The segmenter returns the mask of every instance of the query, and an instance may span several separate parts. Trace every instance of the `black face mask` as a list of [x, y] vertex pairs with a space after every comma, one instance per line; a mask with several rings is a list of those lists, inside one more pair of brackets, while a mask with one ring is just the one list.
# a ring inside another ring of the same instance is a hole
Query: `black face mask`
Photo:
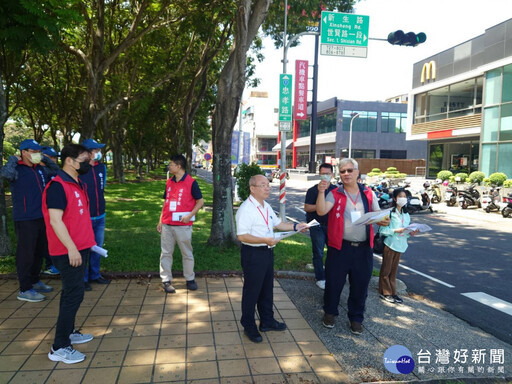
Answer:
[[80, 166], [78, 170], [77, 169], [78, 174], [83, 175], [89, 172], [91, 166], [89, 162], [90, 161], [82, 161], [84, 162], [79, 162]]

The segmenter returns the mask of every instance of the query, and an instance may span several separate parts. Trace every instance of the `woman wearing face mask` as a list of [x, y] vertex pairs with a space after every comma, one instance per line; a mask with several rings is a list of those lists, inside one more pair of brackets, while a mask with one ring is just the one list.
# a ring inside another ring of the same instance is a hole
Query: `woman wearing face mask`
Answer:
[[401, 254], [406, 251], [408, 246], [407, 241], [408, 237], [416, 234], [418, 232], [412, 232], [409, 234], [404, 234], [405, 229], [410, 223], [410, 217], [405, 207], [407, 200], [406, 194], [404, 188], [398, 188], [393, 191], [393, 198], [395, 206], [390, 213], [390, 224], [386, 227], [380, 227], [379, 231], [381, 235], [385, 237], [382, 263], [379, 278], [379, 288], [380, 298], [388, 302], [400, 304], [403, 303], [403, 299], [398, 296], [396, 290], [396, 277]]

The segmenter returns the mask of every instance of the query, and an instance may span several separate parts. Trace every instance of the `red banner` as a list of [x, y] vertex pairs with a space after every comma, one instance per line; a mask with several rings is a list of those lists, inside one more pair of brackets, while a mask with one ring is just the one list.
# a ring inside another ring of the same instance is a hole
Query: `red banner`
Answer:
[[308, 60], [296, 60], [295, 88], [295, 97], [294, 120], [307, 120], [307, 98], [308, 76]]

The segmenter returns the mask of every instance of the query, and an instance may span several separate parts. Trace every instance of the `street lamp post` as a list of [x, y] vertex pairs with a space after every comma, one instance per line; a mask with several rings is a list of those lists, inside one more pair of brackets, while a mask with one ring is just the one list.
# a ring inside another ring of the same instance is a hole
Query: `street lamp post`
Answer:
[[352, 126], [354, 119], [360, 116], [360, 113], [355, 113], [357, 114], [353, 114], [353, 115], [350, 122], [349, 137], [349, 145], [348, 154], [348, 158], [351, 158], [352, 150]]

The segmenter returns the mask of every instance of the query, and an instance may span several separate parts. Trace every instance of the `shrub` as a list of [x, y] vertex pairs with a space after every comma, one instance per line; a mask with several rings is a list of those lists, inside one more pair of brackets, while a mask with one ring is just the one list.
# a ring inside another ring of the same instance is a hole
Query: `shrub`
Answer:
[[400, 173], [396, 176], [399, 178], [406, 178], [407, 176], [407, 174], [405, 173]]
[[386, 173], [397, 172], [397, 168], [395, 167], [388, 167], [386, 171]]
[[382, 173], [380, 169], [378, 168], [373, 168], [371, 171], [371, 173], [378, 173], [378, 174]]
[[369, 177], [377, 176], [381, 175], [381, 172], [372, 172], [374, 171], [370, 172], [366, 175]]
[[236, 182], [238, 189], [238, 195], [241, 200], [245, 200], [249, 197], [250, 193], [249, 180], [252, 176], [260, 174], [264, 174], [260, 167], [254, 162], [249, 165], [244, 163], [241, 164], [235, 168], [234, 177], [236, 178]]
[[503, 173], [497, 172], [490, 175], [489, 178], [490, 183], [495, 185], [500, 186], [507, 180], [507, 176]]
[[437, 178], [443, 180], [449, 180], [452, 175], [453, 177], [453, 173], [451, 171], [447, 170], [443, 170], [439, 172], [438, 171]]
[[450, 183], [454, 183], [455, 181], [455, 176], [451, 175], [448, 179]]
[[469, 176], [469, 181], [472, 183], [476, 183], [480, 184], [484, 179], [485, 178], [485, 174], [483, 172], [477, 171], [473, 171]]
[[468, 179], [468, 174], [463, 172], [459, 173], [458, 172], [455, 176], [455, 178], [459, 177], [461, 182], [466, 182], [467, 177]]
[[504, 181], [503, 186], [507, 188], [511, 188], [512, 186], [512, 179], [508, 179]]
[[484, 178], [483, 181], [484, 184], [486, 185], [490, 185], [490, 179], [488, 178]]

